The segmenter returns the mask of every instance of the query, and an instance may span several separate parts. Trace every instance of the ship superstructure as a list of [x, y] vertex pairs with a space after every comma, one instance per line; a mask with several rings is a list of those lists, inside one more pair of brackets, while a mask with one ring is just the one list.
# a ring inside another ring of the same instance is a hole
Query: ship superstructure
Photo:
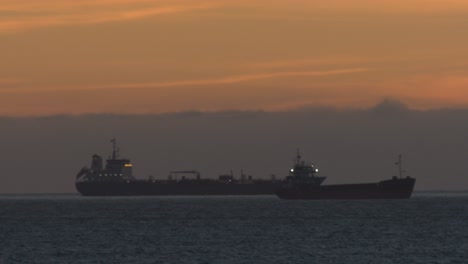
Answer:
[[307, 164], [302, 158], [300, 154], [299, 150], [297, 150], [296, 159], [295, 157], [293, 168], [290, 169], [289, 176], [286, 177], [283, 183], [291, 185], [303, 184], [310, 185], [320, 185], [327, 177], [319, 177], [318, 174], [319, 170], [313, 163]]
[[84, 167], [77, 175], [77, 181], [80, 182], [84, 181], [87, 182], [120, 182], [134, 180], [132, 168], [134, 168], [129, 159], [125, 159], [119, 158], [119, 154], [120, 150], [117, 146], [117, 142], [115, 138], [111, 140], [113, 148], [111, 156], [107, 159], [105, 167], [103, 167], [102, 157], [96, 154], [92, 156], [91, 168]]

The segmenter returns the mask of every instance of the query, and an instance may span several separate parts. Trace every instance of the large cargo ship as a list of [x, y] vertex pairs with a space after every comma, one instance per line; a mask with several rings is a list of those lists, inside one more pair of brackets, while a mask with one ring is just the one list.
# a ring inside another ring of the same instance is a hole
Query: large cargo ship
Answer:
[[246, 175], [242, 172], [240, 178], [236, 179], [232, 173], [224, 175], [220, 175], [217, 179], [205, 179], [200, 177], [200, 173], [194, 170], [182, 171], [171, 171], [167, 179], [136, 179], [133, 175], [132, 169], [133, 167], [129, 159], [125, 159], [119, 158], [119, 150], [116, 146], [116, 140], [112, 139], [113, 149], [111, 157], [107, 159], [105, 167], [103, 167], [103, 159], [97, 155], [92, 155], [92, 161], [91, 168], [83, 167], [76, 177], [75, 187], [80, 194], [87, 196], [140, 196], [163, 195], [274, 195], [279, 183], [273, 176], [271, 180], [255, 179], [251, 176]]
[[402, 164], [401, 155], [399, 155], [399, 159], [396, 163], [399, 167], [399, 177], [394, 176], [390, 179], [372, 183], [340, 184], [332, 185], [322, 185], [323, 181], [327, 178], [318, 176], [318, 169], [312, 164], [307, 164], [301, 160], [301, 156], [298, 152], [294, 167], [290, 171], [290, 175], [285, 178], [281, 183], [279, 187], [276, 191], [277, 196], [282, 199], [406, 199], [411, 197], [415, 183], [415, 179], [408, 176], [403, 178], [402, 175]]

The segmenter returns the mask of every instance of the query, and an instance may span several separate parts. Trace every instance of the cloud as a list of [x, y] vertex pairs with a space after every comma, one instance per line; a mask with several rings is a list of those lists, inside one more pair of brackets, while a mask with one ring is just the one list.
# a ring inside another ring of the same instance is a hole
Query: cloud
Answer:
[[377, 115], [382, 116], [400, 116], [406, 114], [408, 114], [410, 110], [409, 109], [404, 103], [398, 100], [387, 98], [382, 101], [378, 104], [373, 107], [370, 111]]
[[[117, 137], [122, 148], [122, 153], [136, 164], [134, 173], [137, 178], [146, 178], [150, 174], [159, 179], [165, 178], [170, 170], [188, 168], [199, 169], [204, 177], [213, 178], [231, 168], [237, 174], [241, 168], [258, 178], [268, 178], [272, 173], [280, 177], [286, 176], [288, 167], [295, 150], [299, 145], [305, 159], [317, 164], [323, 176], [328, 176], [327, 183], [374, 182], [392, 177], [396, 171], [393, 161], [397, 154], [402, 153], [406, 161], [405, 168], [412, 176], [417, 178], [416, 189], [466, 189], [468, 185], [465, 160], [468, 155], [468, 146], [465, 142], [468, 131], [468, 110], [453, 110], [409, 111], [402, 119], [372, 114], [374, 109], [340, 111], [321, 109], [309, 109], [300, 111], [272, 112], [217, 112], [205, 113], [189, 112], [155, 115], [111, 115], [55, 116], [31, 118], [0, 118], [0, 129], [4, 138], [0, 154], [3, 176], [0, 192], [74, 192], [74, 177], [81, 167], [89, 164], [92, 153], [109, 154], [109, 138]], [[37, 171], [48, 171], [40, 177], [36, 177]], [[434, 163], [441, 166], [427, 166]]]
[[389, 97], [393, 97], [404, 98], [405, 102], [409, 103], [413, 109], [424, 109], [450, 107], [459, 107], [466, 108], [468, 105], [467, 96], [468, 98], [468, 77], [462, 74], [446, 74], [440, 73], [431, 75], [425, 74], [413, 75], [406, 78], [407, 79], [393, 80], [389, 80], [385, 83], [381, 84], [381, 90], [386, 92]]
[[[322, 70], [308, 71], [284, 71], [263, 73], [228, 76], [219, 78], [172, 81], [150, 82], [135, 83], [87, 85], [79, 86], [65, 86], [42, 88], [37, 87], [33, 90], [36, 92], [57, 91], [64, 90], [70, 91], [99, 90], [107, 89], [152, 88], [188, 87], [193, 86], [227, 85], [269, 79], [291, 77], [316, 77], [360, 73], [370, 71], [370, 68], [347, 68], [345, 69]], [[28, 93], [32, 91], [26, 89], [22, 90], [8, 90], [4, 89], [0, 92], [17, 93]]]
[[[425, 14], [429, 15], [436, 14], [441, 14], [449, 12], [464, 12], [468, 11], [468, 2], [464, 0], [408, 0], [382, 0], [378, 1], [370, 0], [357, 0], [347, 1], [337, 0], [319, 1], [297, 0], [288, 1], [288, 6], [298, 6], [304, 8], [313, 9], [321, 13], [357, 13], [380, 14]], [[270, 6], [284, 6], [284, 1], [269, 1]]]
[[[316, 79], [320, 77], [360, 73], [369, 70], [362, 68], [353, 68], [321, 71], [279, 72], [231, 76], [215, 79], [193, 80], [163, 82], [133, 83], [111, 85], [73, 86], [49, 88], [21, 89], [3, 89], [0, 93], [1, 104], [0, 113], [6, 115], [41, 115], [55, 113], [85, 113], [94, 112], [133, 113], [158, 113], [171, 111], [192, 110], [260, 109], [269, 110], [276, 109], [293, 108], [306, 104], [324, 105], [322, 101], [337, 98], [331, 93], [337, 89], [332, 87], [325, 93], [314, 86], [302, 87], [295, 77], [310, 77]], [[355, 100], [357, 92], [341, 91], [340, 93], [343, 98], [345, 93], [348, 101], [351, 97]], [[273, 81], [264, 83], [259, 86], [255, 81], [264, 81], [269, 79]]]
[[309, 77], [314, 77], [345, 74], [359, 73], [369, 71], [367, 68], [352, 68], [348, 69], [341, 69], [317, 71], [289, 71], [281, 72], [263, 73], [232, 76], [225, 77], [216, 79], [194, 80], [171, 81], [167, 82], [132, 83], [131, 84], [109, 85], [105, 87], [112, 88], [150, 88], [165, 87], [188, 86], [213, 85], [222, 84], [230, 84], [253, 81], [267, 79], [286, 77], [298, 77], [302, 76]]
[[54, 26], [76, 25], [102, 23], [118, 21], [134, 20], [153, 16], [188, 12], [213, 8], [220, 5], [208, 2], [199, 2], [188, 4], [158, 4], [148, 1], [136, 1], [133, 5], [131, 1], [99, 1], [99, 3], [94, 3], [86, 1], [58, 3], [60, 2], [46, 1], [42, 3], [30, 2], [27, 4], [22, 3], [18, 4], [11, 3], [0, 8], [0, 13], [8, 14], [0, 18], [0, 33], [9, 33]]
[[0, 78], [0, 84], [16, 84], [23, 83], [24, 81], [19, 79], [9, 78]]
[[326, 66], [339, 65], [347, 65], [347, 66], [359, 64], [359, 65], [368, 64], [384, 63], [395, 62], [407, 62], [412, 58], [408, 56], [404, 56], [399, 57], [395, 56], [387, 56], [383, 55], [378, 57], [367, 57], [361, 56], [344, 55], [340, 56], [332, 56], [312, 58], [294, 59], [275, 60], [267, 61], [252, 62], [240, 66], [240, 68], [251, 69], [276, 69], [314, 67], [320, 66], [322, 67]]
[[[324, 14], [359, 13], [365, 12], [370, 14], [389, 13], [414, 13], [418, 14], [463, 13], [468, 11], [468, 5], [466, 1], [452, 0], [441, 1], [435, 0], [419, 0], [405, 1], [383, 0], [378, 2], [367, 0], [357, 0], [346, 2], [334, 0], [324, 2], [314, 1], [294, 0], [287, 4], [283, 1], [267, 1], [270, 11], [266, 12], [264, 8], [266, 1], [261, 0], [255, 1], [183, 1], [115, 0], [90, 1], [86, 0], [74, 1], [46, 0], [41, 1], [25, 0], [20, 1], [8, 0], [0, 0], [0, 33], [15, 32], [54, 26], [91, 24], [139, 19], [164, 14], [183, 13], [220, 7], [233, 7], [217, 12], [204, 14], [205, 18], [215, 17], [219, 18], [254, 19], [262, 19], [269, 18], [277, 20], [320, 20]], [[311, 15], [317, 13], [322, 16]]]

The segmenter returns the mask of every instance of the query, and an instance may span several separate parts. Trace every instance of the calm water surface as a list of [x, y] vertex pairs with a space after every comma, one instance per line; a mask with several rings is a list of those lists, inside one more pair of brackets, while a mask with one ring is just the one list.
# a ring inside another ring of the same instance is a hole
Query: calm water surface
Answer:
[[0, 263], [468, 263], [468, 192], [445, 193], [441, 192], [419, 192], [408, 200], [338, 201], [283, 201], [274, 196], [248, 197], [122, 197], [92, 198], [75, 195], [0, 195]]

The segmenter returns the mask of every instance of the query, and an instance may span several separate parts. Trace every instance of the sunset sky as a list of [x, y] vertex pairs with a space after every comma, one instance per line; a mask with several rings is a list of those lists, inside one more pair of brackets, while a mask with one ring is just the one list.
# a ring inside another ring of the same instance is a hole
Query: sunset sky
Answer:
[[367, 108], [386, 98], [396, 99], [415, 109], [455, 107], [468, 107], [468, 0], [329, 0], [325, 1], [297, 0], [280, 1], [252, 0], [247, 1], [167, 0], [154, 1], [144, 0], [0, 0], [0, 115], [11, 116], [98, 113], [158, 113], [194, 110], [207, 111], [230, 110], [282, 110], [313, 106], [347, 108]]

